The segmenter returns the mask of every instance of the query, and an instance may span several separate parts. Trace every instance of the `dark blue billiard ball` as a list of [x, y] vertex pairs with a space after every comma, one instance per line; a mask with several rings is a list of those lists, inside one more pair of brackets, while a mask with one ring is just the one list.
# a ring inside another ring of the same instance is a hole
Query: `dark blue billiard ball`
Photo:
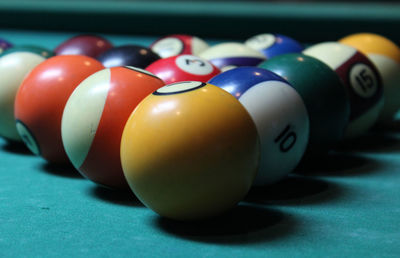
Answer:
[[131, 66], [141, 68], [143, 69], [161, 57], [150, 49], [141, 46], [133, 45], [125, 45], [123, 46], [115, 47], [108, 50], [99, 56], [97, 59], [107, 68], [119, 66]]

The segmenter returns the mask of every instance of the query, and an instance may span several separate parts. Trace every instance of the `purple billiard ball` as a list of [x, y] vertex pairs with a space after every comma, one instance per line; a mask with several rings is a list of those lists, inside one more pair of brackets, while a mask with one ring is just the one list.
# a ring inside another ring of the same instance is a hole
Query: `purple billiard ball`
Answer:
[[0, 54], [5, 50], [11, 47], [12, 45], [11, 43], [5, 40], [0, 38]]

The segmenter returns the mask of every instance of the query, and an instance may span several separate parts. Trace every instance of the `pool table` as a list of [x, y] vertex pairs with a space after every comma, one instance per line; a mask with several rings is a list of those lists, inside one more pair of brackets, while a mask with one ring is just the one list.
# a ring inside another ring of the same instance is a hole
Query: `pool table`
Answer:
[[[375, 130], [352, 142], [344, 143], [324, 158], [316, 160], [313, 166], [297, 171], [281, 182], [269, 187], [252, 189], [245, 199], [234, 209], [220, 217], [206, 221], [188, 223], [172, 221], [161, 217], [142, 205], [131, 192], [118, 192], [97, 185], [85, 179], [71, 167], [55, 166], [32, 154], [23, 146], [0, 139], [0, 257], [400, 257], [400, 121], [394, 121], [390, 128]], [[131, 43], [148, 46], [157, 37], [170, 33], [187, 33], [201, 36], [211, 43], [230, 40], [241, 40], [260, 32], [281, 32], [308, 43], [326, 40], [334, 40], [349, 33], [368, 30], [385, 35], [400, 43], [400, 4], [387, 2], [360, 4], [356, 2], [345, 3], [235, 1], [222, 2], [206, 1], [185, 2], [181, 1], [158, 2], [154, 1], [16, 1], [0, 1], [0, 36], [16, 44], [36, 44], [52, 49], [71, 36], [85, 32], [98, 33], [108, 38], [116, 45]]]

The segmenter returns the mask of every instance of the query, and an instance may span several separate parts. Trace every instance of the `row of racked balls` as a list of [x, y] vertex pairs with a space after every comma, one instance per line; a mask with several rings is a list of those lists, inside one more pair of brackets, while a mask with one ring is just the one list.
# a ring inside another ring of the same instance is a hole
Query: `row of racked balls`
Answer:
[[[239, 202], [253, 185], [266, 185], [276, 182], [292, 171], [302, 159], [306, 161], [325, 153], [343, 139], [360, 136], [378, 121], [382, 124], [390, 122], [399, 108], [400, 80], [400, 49], [392, 42], [378, 34], [354, 34], [335, 42], [320, 43], [305, 49], [297, 41], [281, 35], [261, 34], [242, 43], [222, 43], [211, 47], [198, 38], [185, 35], [172, 35], [156, 41], [148, 48], [136, 46], [113, 47], [107, 40], [96, 36], [78, 36], [66, 41], [55, 50], [57, 56], [39, 47], [11, 47], [0, 56], [0, 75], [3, 80], [0, 98], [0, 135], [14, 141], [23, 140], [32, 152], [54, 163], [71, 162], [80, 173], [95, 182], [112, 188], [126, 188], [128, 184], [142, 202], [163, 216], [176, 219], [199, 219], [219, 214]], [[2, 42], [0, 46], [10, 47]]]

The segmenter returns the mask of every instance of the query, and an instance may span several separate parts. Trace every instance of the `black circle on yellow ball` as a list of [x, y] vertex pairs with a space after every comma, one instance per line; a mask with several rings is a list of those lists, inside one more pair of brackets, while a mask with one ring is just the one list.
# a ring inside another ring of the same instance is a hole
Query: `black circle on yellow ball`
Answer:
[[298, 53], [293, 54], [287, 54], [275, 57], [261, 63], [259, 67], [269, 70], [285, 78], [296, 90], [302, 98], [305, 104], [309, 115], [310, 123], [310, 129], [309, 142], [306, 154], [323, 154], [330, 149], [342, 139], [349, 120], [350, 112], [350, 101], [346, 89], [338, 75], [328, 66], [315, 58]]
[[29, 149], [36, 155], [41, 155], [41, 151], [38, 142], [33, 134], [30, 130], [22, 121], [17, 119], [16, 122], [16, 127], [19, 134], [22, 140]]
[[180, 82], [169, 84], [159, 89], [152, 94], [155, 95], [170, 95], [179, 94], [199, 89], [207, 85], [207, 83], [200, 82], [194, 81], [186, 81], [184, 82]]

